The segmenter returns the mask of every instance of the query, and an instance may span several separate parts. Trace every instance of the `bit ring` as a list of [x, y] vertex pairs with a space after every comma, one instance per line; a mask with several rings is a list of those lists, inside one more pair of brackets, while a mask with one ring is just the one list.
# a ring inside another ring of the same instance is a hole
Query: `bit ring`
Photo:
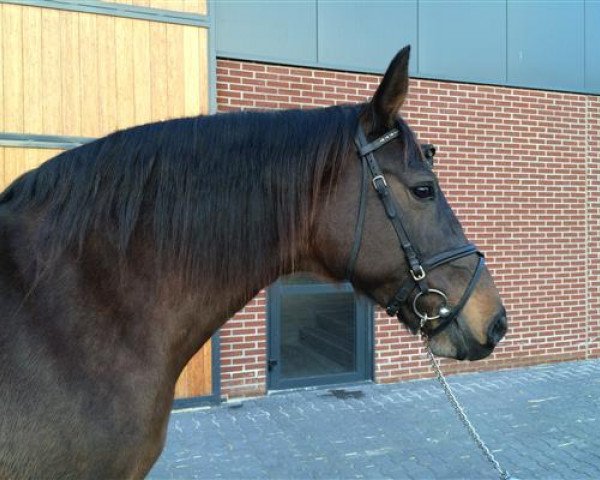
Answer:
[[429, 317], [427, 313], [423, 313], [419, 311], [418, 304], [419, 299], [423, 296], [430, 294], [435, 294], [443, 298], [444, 303], [440, 309], [447, 306], [448, 300], [446, 295], [442, 291], [435, 289], [429, 289], [424, 292], [419, 292], [414, 298], [412, 303], [413, 311], [422, 321], [423, 323], [432, 320], [440, 319], [441, 315], [439, 313], [435, 316]]

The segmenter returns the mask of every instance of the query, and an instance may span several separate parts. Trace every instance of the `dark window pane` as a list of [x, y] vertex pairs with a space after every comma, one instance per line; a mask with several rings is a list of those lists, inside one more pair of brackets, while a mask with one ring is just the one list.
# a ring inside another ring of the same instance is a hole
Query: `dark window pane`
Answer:
[[308, 377], [353, 372], [356, 370], [356, 340], [355, 335], [356, 327], [355, 296], [350, 292], [323, 293], [283, 295], [281, 317], [281, 357], [282, 377], [287, 378]]

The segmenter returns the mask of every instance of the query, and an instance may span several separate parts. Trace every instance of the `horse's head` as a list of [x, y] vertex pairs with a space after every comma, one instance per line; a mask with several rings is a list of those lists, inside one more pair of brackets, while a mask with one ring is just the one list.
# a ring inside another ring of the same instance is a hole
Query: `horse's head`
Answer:
[[320, 266], [335, 278], [349, 278], [357, 289], [371, 297], [391, 315], [395, 315], [415, 333], [421, 328], [429, 337], [432, 349], [435, 354], [454, 358], [475, 360], [488, 356], [506, 332], [506, 319], [504, 307], [481, 255], [473, 245], [469, 244], [457, 219], [447, 202], [431, 165], [431, 155], [423, 150], [407, 125], [398, 115], [408, 90], [408, 70], [409, 48], [406, 47], [394, 58], [370, 103], [366, 104], [359, 115], [356, 143], [337, 178], [336, 187], [316, 217], [314, 243], [317, 247]]

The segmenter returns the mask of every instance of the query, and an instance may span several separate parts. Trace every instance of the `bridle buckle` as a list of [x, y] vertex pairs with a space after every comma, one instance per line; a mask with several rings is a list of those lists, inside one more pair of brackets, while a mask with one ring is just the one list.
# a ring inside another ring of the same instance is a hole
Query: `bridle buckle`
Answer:
[[426, 277], [426, 273], [422, 266], [420, 264], [417, 269], [411, 269], [410, 272], [414, 281], [417, 282], [424, 280]]
[[379, 191], [378, 184], [377, 186], [377, 181], [382, 181], [383, 185], [383, 187], [387, 188], [388, 186], [387, 182], [385, 178], [382, 174], [378, 175], [377, 175], [372, 178], [372, 183], [375, 189], [375, 190]]

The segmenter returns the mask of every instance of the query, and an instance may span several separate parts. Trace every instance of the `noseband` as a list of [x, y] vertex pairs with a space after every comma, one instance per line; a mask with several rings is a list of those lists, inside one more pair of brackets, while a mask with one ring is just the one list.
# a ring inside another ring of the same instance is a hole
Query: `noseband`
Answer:
[[[358, 214], [353, 245], [350, 254], [345, 276], [351, 281], [361, 244], [365, 218], [368, 184], [372, 184], [396, 233], [408, 264], [410, 276], [398, 289], [386, 307], [386, 312], [391, 316], [396, 316], [401, 306], [409, 301], [411, 295], [417, 288], [418, 290], [412, 301], [412, 310], [420, 320], [420, 327], [430, 338], [440, 333], [457, 318], [473, 292], [483, 269], [485, 256], [471, 243], [442, 252], [421, 260], [412, 244], [402, 221], [400, 210], [375, 157], [374, 152], [399, 136], [400, 132], [396, 127], [369, 143], [360, 123], [354, 138], [361, 164], [362, 175]], [[428, 286], [427, 279], [428, 272], [440, 266], [473, 254], [479, 256], [477, 265], [460, 301], [455, 305], [449, 305], [446, 294], [442, 291]], [[437, 314], [430, 317], [427, 312], [420, 311], [420, 301], [428, 295], [438, 296], [442, 302]], [[438, 320], [438, 325], [425, 331], [426, 324], [432, 320]], [[430, 146], [426, 154], [429, 158], [433, 157], [434, 150]]]

